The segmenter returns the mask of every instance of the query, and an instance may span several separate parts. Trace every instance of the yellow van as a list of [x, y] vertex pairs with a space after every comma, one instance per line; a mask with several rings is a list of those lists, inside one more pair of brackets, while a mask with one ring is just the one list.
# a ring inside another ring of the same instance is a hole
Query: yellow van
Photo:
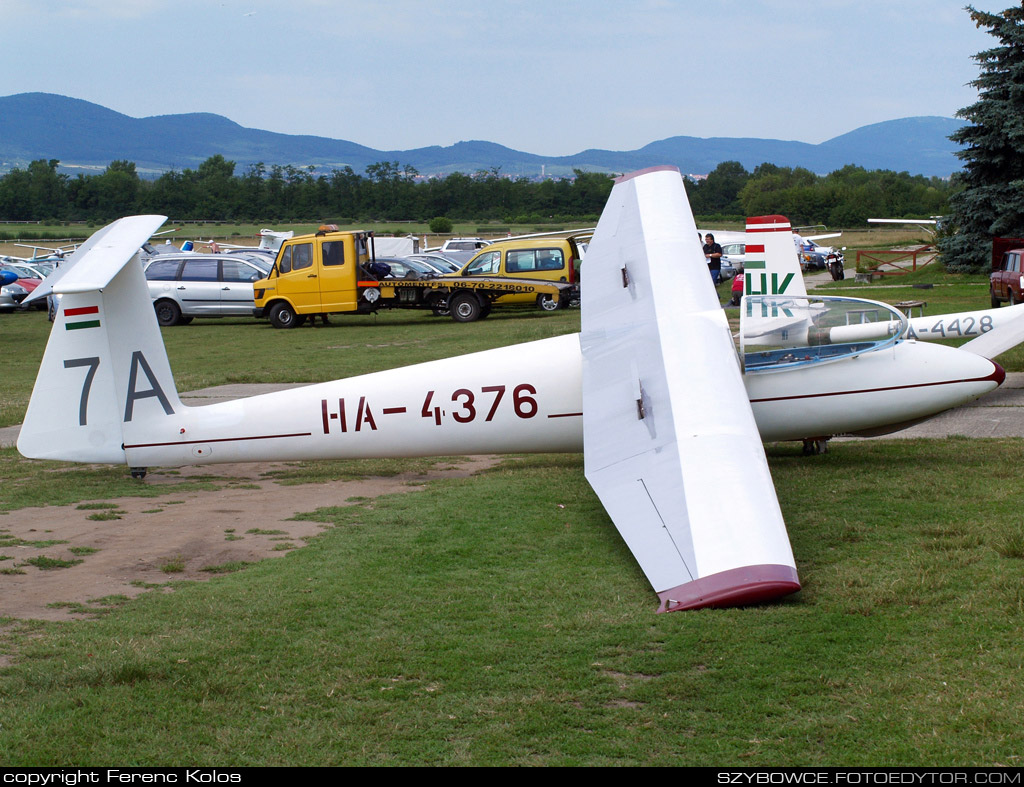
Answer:
[[[485, 277], [516, 278], [577, 284], [579, 279], [580, 252], [576, 242], [572, 237], [564, 238], [543, 238], [497, 241], [480, 250], [460, 271], [450, 277]], [[536, 302], [542, 310], [551, 311], [569, 303], [569, 298], [557, 299], [548, 294], [514, 293], [497, 298], [495, 305], [506, 305]]]

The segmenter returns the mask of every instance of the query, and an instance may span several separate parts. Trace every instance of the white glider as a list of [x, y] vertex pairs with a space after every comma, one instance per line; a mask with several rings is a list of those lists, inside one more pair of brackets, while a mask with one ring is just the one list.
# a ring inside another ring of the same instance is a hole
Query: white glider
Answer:
[[[752, 603], [799, 590], [798, 576], [761, 443], [875, 430], [926, 418], [997, 388], [1004, 376], [1000, 366], [974, 353], [890, 337], [845, 344], [806, 347], [755, 345], [751, 353], [737, 353], [711, 282], [680, 176], [675, 168], [656, 168], [617, 179], [588, 251], [582, 296], [582, 333], [227, 402], [189, 408], [180, 402], [136, 252], [163, 221], [163, 217], [129, 217], [99, 231], [34, 298], [51, 290], [63, 295], [17, 445], [25, 457], [125, 464], [140, 476], [146, 467], [248, 461], [583, 451], [587, 476], [667, 610]], [[743, 308], [788, 319], [795, 308], [821, 321], [832, 305], [785, 294], [782, 301], [750, 298]]]

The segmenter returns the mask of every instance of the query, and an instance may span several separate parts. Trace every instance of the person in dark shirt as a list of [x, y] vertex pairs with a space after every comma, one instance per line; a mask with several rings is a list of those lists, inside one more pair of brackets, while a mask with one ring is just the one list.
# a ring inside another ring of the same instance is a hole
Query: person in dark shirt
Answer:
[[705, 237], [705, 242], [703, 247], [703, 251], [707, 260], [708, 267], [714, 284], [717, 286], [720, 280], [721, 258], [723, 255], [722, 247], [716, 243], [712, 234], [708, 233]]

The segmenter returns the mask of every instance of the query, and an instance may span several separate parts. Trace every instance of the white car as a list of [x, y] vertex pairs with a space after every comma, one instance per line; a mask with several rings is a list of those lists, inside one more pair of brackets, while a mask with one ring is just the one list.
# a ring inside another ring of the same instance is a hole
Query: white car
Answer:
[[269, 272], [272, 262], [260, 255], [179, 253], [154, 256], [144, 269], [159, 324], [163, 326], [186, 324], [196, 317], [252, 316], [254, 307], [253, 282], [265, 277]]
[[438, 251], [441, 254], [460, 264], [467, 262], [483, 247], [493, 242], [479, 238], [451, 238], [444, 243]]

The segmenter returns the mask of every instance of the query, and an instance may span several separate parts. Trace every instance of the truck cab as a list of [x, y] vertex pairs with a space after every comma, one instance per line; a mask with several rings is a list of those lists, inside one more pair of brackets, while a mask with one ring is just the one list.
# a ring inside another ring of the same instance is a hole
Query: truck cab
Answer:
[[[579, 279], [578, 268], [581, 256], [578, 246], [572, 237], [564, 238], [547, 237], [494, 242], [479, 251], [454, 277], [494, 277], [559, 282], [575, 285]], [[494, 305], [506, 305], [536, 302], [541, 309], [551, 311], [569, 303], [569, 298], [555, 299], [549, 294], [514, 293], [498, 297]]]
[[338, 231], [332, 226], [325, 226], [316, 233], [287, 239], [282, 244], [268, 276], [254, 283], [254, 316], [268, 318], [275, 327], [285, 328], [303, 324], [309, 315], [332, 313], [349, 313], [372, 310], [373, 302], [365, 293], [377, 287], [378, 281], [361, 281], [368, 278], [363, 266], [370, 261], [369, 241], [372, 235], [362, 232]]

